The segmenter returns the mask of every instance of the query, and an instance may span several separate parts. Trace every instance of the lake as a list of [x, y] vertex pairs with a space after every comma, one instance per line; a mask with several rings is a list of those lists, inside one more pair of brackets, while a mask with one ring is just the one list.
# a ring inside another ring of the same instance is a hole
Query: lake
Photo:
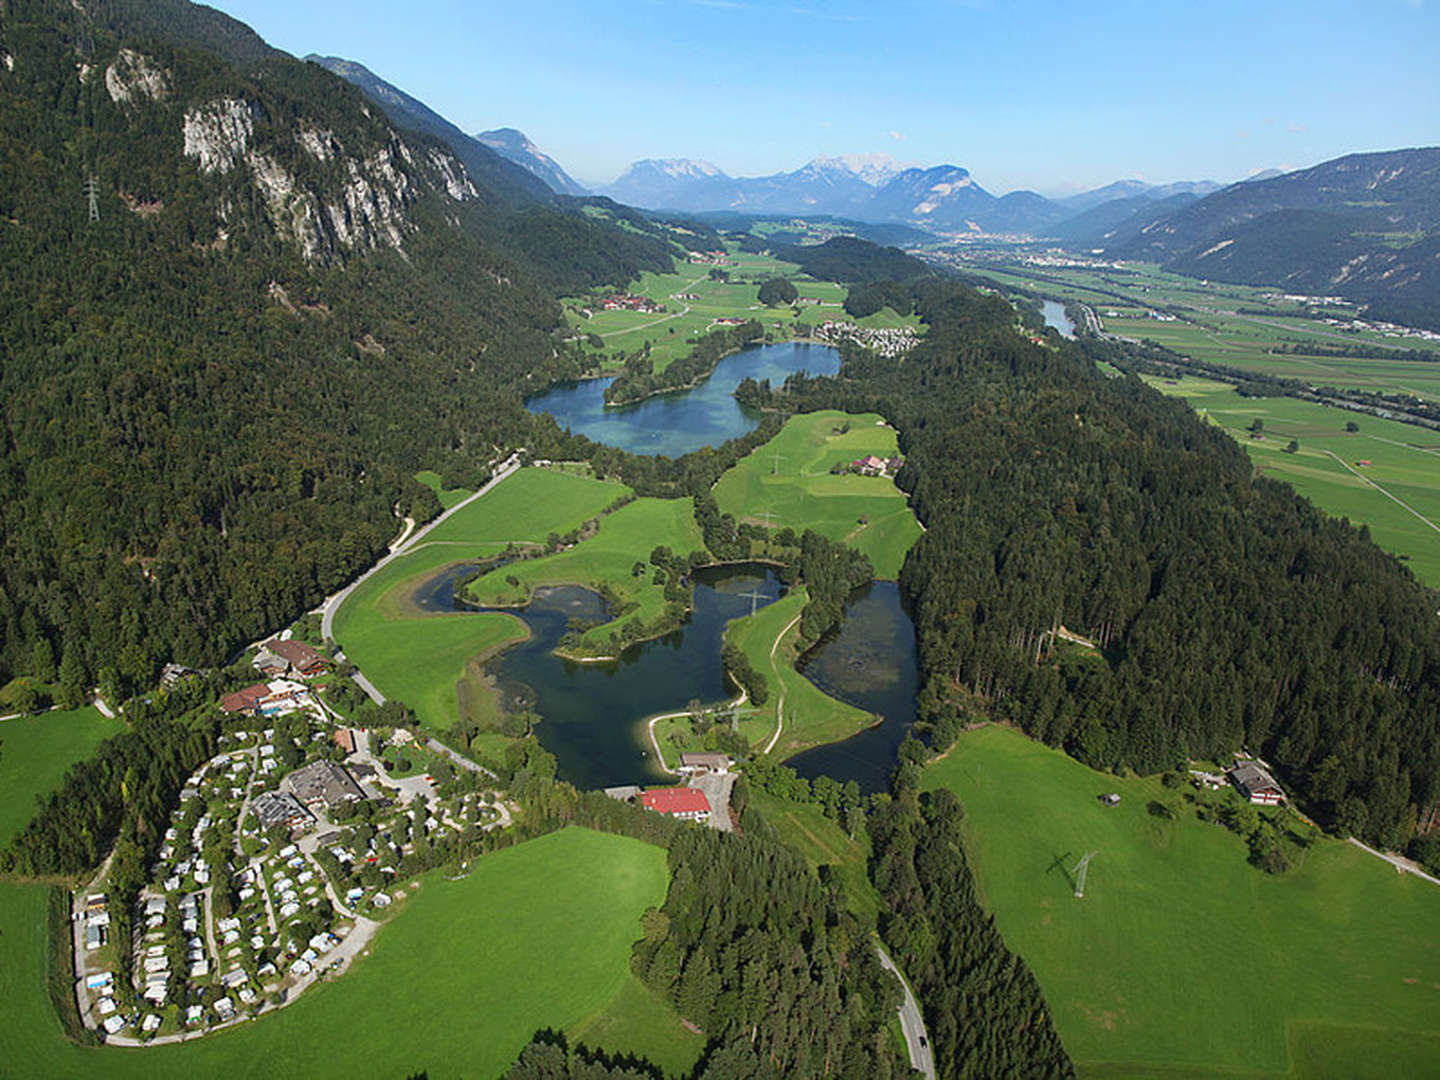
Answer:
[[[753, 591], [757, 610], [782, 596], [782, 587], [770, 569], [755, 565], [705, 568], [695, 573], [694, 609], [684, 626], [666, 636], [628, 648], [618, 660], [581, 664], [553, 653], [571, 619], [598, 620], [605, 616], [605, 604], [595, 592], [574, 586], [539, 588], [528, 607], [512, 611], [529, 626], [531, 637], [507, 650], [488, 664], [507, 712], [531, 710], [544, 718], [535, 726], [536, 737], [556, 757], [558, 777], [584, 789], [663, 780], [641, 721], [650, 715], [686, 708], [693, 699], [711, 705], [734, 695], [724, 676], [720, 654], [726, 622], [751, 612]], [[798, 669], [826, 693], [883, 717], [883, 722], [846, 740], [799, 754], [786, 762], [807, 778], [825, 774], [843, 782], [854, 779], [866, 793], [886, 789], [899, 744], [914, 716], [917, 680], [914, 629], [895, 582], [875, 582], [856, 591], [848, 600], [843, 624], [804, 657]], [[420, 609], [435, 613], [476, 610], [454, 602], [455, 585], [475, 574], [476, 563], [448, 567], [418, 587], [412, 598]]]
[[877, 581], [861, 588], [848, 599], [843, 624], [824, 639], [799, 662], [798, 671], [831, 696], [883, 717], [882, 722], [845, 740], [805, 751], [785, 761], [804, 777], [829, 776], [841, 782], [855, 780], [866, 794], [887, 790], [899, 747], [915, 717], [918, 673], [914, 626], [897, 584]]
[[747, 348], [722, 359], [711, 376], [694, 388], [658, 395], [629, 406], [607, 407], [602, 396], [612, 379], [596, 379], [559, 385], [525, 403], [535, 413], [549, 412], [562, 426], [593, 440], [633, 453], [674, 457], [745, 435], [757, 426], [760, 413], [742, 408], [732, 394], [746, 376], [780, 385], [789, 375], [802, 370], [814, 375], [833, 375], [840, 369], [839, 351], [827, 346], [791, 342]]
[[1046, 299], [1042, 303], [1042, 312], [1044, 320], [1047, 325], [1056, 329], [1064, 337], [1073, 339], [1075, 326], [1065, 313], [1063, 303]]

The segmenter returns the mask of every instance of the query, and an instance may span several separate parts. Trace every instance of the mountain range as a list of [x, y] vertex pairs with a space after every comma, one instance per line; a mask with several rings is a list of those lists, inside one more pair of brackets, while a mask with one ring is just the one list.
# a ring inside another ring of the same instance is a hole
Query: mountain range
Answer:
[[1137, 180], [1125, 180], [1056, 201], [1030, 191], [1015, 191], [998, 198], [977, 183], [967, 169], [950, 163], [927, 167], [898, 163], [882, 154], [817, 157], [796, 170], [753, 178], [733, 177], [708, 161], [687, 159], [646, 159], [633, 163], [615, 181], [599, 190], [620, 202], [651, 209], [696, 212], [727, 210], [750, 213], [831, 215], [872, 222], [902, 222], [940, 233], [1039, 233], [1096, 206], [1125, 198], [1163, 199], [1182, 191], [1204, 196], [1222, 186], [1210, 180], [1153, 185]]

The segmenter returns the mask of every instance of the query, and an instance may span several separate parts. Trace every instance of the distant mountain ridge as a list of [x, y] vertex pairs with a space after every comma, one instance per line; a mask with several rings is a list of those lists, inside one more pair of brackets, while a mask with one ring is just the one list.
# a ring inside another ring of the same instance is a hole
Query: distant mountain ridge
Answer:
[[505, 127], [478, 133], [474, 138], [508, 160], [526, 169], [546, 183], [550, 189], [558, 194], [583, 197], [589, 194], [589, 190], [572, 178], [555, 160], [545, 153], [524, 133], [514, 128]]
[[715, 212], [820, 214], [872, 222], [904, 223], [943, 233], [992, 233], [1043, 234], [1052, 227], [1105, 202], [1140, 196], [1159, 201], [1180, 192], [1207, 194], [1221, 188], [1215, 181], [1183, 181], [1159, 186], [1129, 179], [1056, 201], [1030, 191], [1014, 191], [998, 198], [977, 183], [967, 169], [951, 163], [927, 167], [897, 163], [884, 154], [818, 156], [796, 170], [752, 178], [732, 177], [711, 162], [689, 159], [644, 159], [629, 166], [615, 182], [599, 189], [614, 200], [651, 209], [696, 213]]
[[1311, 294], [1336, 294], [1369, 304], [1385, 317], [1436, 327], [1440, 320], [1440, 146], [1349, 155], [1272, 178], [1243, 181], [1182, 206], [1158, 202], [1115, 224], [1099, 246], [1112, 257], [1153, 261], [1174, 272], [1242, 284], [1273, 285]]

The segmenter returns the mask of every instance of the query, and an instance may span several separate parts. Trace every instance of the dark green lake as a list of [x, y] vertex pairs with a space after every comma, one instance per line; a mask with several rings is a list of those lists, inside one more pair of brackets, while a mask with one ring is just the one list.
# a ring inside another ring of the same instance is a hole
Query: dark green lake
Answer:
[[742, 436], [757, 427], [760, 414], [742, 408], [732, 395], [735, 389], [747, 376], [780, 384], [791, 374], [802, 371], [817, 375], [833, 375], [840, 369], [839, 351], [827, 346], [790, 342], [746, 348], [721, 360], [712, 375], [693, 389], [658, 395], [627, 407], [605, 407], [603, 395], [612, 379], [597, 379], [559, 385], [525, 403], [534, 413], [551, 413], [560, 425], [594, 440], [633, 453], [673, 457]]
[[[634, 645], [614, 661], [579, 663], [553, 653], [571, 618], [603, 619], [606, 607], [594, 591], [572, 586], [537, 589], [531, 604], [513, 612], [526, 622], [532, 636], [490, 662], [506, 711], [532, 710], [543, 717], [535, 731], [542, 744], [556, 756], [558, 776], [584, 789], [658, 780], [666, 775], [658, 769], [641, 719], [657, 713], [684, 709], [694, 699], [710, 705], [733, 696], [719, 657], [726, 623], [780, 598], [782, 587], [768, 568], [751, 566], [710, 568], [697, 571], [693, 612], [682, 628], [659, 639]], [[875, 582], [856, 591], [848, 601], [843, 624], [803, 658], [798, 670], [828, 694], [882, 717], [882, 722], [844, 741], [804, 752], [786, 762], [806, 777], [829, 775], [840, 781], [856, 780], [864, 792], [885, 790], [899, 745], [914, 716], [917, 674], [913, 625], [894, 582]], [[454, 612], [454, 585], [475, 573], [474, 563], [444, 569], [417, 589], [413, 599], [423, 611]]]

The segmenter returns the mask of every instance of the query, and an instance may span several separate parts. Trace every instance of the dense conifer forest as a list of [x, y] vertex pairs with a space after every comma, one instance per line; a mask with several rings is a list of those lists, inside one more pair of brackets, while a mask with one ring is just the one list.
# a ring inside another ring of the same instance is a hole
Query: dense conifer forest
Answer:
[[[1135, 378], [1105, 379], [1080, 349], [1053, 336], [1039, 346], [1015, 332], [1016, 312], [1005, 300], [933, 280], [915, 286], [916, 305], [929, 326], [924, 342], [901, 364], [852, 350], [839, 378], [794, 380], [768, 398], [772, 405], [880, 410], [896, 424], [908, 463], [897, 478], [927, 530], [908, 557], [901, 584], [914, 598], [923, 675], [921, 722], [952, 726], [958, 710], [980, 707], [1098, 768], [1157, 772], [1190, 757], [1213, 758], [1246, 747], [1271, 759], [1305, 808], [1331, 826], [1401, 848], [1440, 800], [1440, 600], [1362, 530], [1322, 512], [1285, 485], [1256, 475], [1243, 449], [1176, 400], [1164, 398]], [[1094, 641], [1094, 649], [1060, 641], [1060, 627]]]

